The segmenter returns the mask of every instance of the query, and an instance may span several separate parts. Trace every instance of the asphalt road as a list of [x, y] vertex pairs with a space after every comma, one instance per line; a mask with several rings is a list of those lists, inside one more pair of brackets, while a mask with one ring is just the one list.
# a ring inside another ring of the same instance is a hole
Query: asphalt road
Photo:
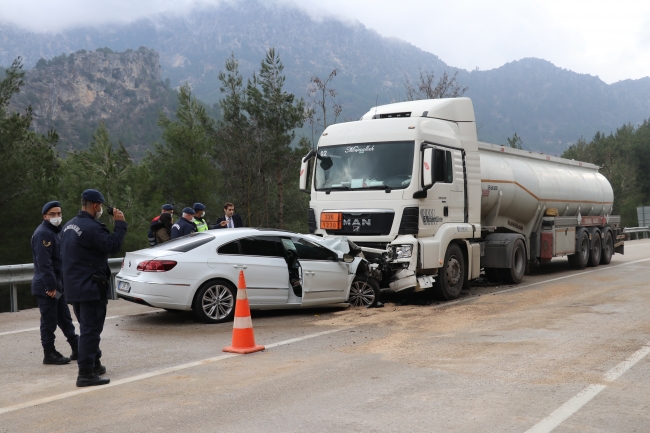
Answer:
[[[42, 366], [37, 310], [0, 314], [0, 432], [254, 432], [549, 432], [650, 432], [650, 272], [650, 240], [628, 241], [625, 256], [616, 255], [610, 265], [578, 271], [570, 270], [565, 259], [533, 271], [519, 286], [476, 286], [457, 301], [440, 304], [425, 294], [390, 300], [383, 309], [329, 309], [252, 313], [257, 343], [267, 345], [266, 351], [244, 356], [223, 355], [221, 348], [230, 344], [232, 324], [206, 325], [195, 323], [190, 314], [165, 312], [112, 300], [102, 340], [103, 360], [112, 381], [109, 387], [75, 388], [76, 365]], [[66, 341], [58, 334], [58, 349], [69, 354]]]

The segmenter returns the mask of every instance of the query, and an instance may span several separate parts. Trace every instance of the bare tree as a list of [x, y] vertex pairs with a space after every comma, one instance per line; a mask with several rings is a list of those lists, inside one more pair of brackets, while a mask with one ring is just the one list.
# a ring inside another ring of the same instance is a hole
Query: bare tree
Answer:
[[307, 117], [312, 129], [312, 145], [314, 142], [314, 135], [318, 130], [322, 131], [326, 129], [328, 125], [327, 119], [328, 99], [332, 100], [332, 109], [334, 120], [332, 123], [336, 122], [342, 111], [342, 106], [333, 101], [338, 95], [336, 90], [328, 87], [333, 79], [337, 74], [337, 70], [335, 67], [326, 79], [322, 79], [315, 75], [311, 77], [308, 90], [309, 96], [309, 105], [318, 107], [319, 114], [312, 107], [307, 113]]
[[515, 132], [513, 136], [507, 138], [507, 141], [510, 147], [516, 149], [523, 149], [523, 142], [520, 136]]
[[412, 83], [409, 78], [405, 79], [404, 83], [406, 95], [406, 100], [410, 101], [415, 100], [428, 99], [451, 98], [462, 96], [468, 90], [467, 86], [463, 87], [456, 81], [458, 70], [451, 76], [445, 71], [436, 84], [435, 83], [436, 76], [433, 71], [425, 71], [419, 68], [419, 76], [416, 83]]

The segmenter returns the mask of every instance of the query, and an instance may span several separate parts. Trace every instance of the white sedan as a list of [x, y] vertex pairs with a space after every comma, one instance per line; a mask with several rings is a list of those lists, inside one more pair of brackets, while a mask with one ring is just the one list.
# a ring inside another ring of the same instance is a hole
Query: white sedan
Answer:
[[362, 254], [344, 238], [324, 239], [311, 235], [303, 235], [279, 230], [265, 229], [238, 228], [206, 231], [189, 235], [146, 249], [127, 253], [116, 279], [116, 290], [119, 298], [142, 304], [169, 310], [192, 310], [197, 319], [209, 323], [231, 320], [234, 314], [237, 285], [240, 270], [244, 271], [250, 305], [252, 309], [296, 308], [349, 302], [354, 305], [370, 307], [376, 305], [379, 294], [379, 286]]

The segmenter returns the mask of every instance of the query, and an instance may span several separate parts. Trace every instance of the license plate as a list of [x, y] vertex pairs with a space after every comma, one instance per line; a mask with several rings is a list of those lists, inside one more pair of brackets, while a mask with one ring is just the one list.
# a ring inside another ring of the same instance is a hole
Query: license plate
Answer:
[[129, 283], [123, 281], [119, 281], [118, 284], [117, 290], [122, 292], [129, 293], [131, 288]]

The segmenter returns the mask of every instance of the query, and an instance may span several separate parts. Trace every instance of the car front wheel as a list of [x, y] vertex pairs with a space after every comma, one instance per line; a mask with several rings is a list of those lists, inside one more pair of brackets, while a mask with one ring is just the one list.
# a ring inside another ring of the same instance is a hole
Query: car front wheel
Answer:
[[204, 283], [198, 290], [192, 306], [193, 313], [197, 320], [207, 323], [219, 323], [232, 320], [234, 315], [237, 290], [232, 283], [224, 280], [214, 280]]
[[378, 302], [380, 291], [378, 282], [373, 277], [361, 277], [357, 276], [353, 281], [350, 290], [349, 298], [348, 302], [353, 306], [356, 306], [370, 308], [374, 307]]

